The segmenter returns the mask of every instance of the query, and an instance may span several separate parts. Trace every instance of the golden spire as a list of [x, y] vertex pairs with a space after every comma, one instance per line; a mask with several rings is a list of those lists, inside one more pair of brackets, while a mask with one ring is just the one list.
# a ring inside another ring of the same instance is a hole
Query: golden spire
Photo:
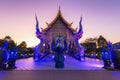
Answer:
[[59, 15], [61, 15], [61, 9], [59, 4], [58, 16]]
[[60, 4], [59, 6], [59, 12], [60, 10]]

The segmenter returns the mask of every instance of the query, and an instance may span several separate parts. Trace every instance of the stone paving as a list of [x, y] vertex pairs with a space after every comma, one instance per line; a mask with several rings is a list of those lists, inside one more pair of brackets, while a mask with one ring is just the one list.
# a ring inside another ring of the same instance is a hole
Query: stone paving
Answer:
[[66, 54], [66, 59], [64, 63], [65, 63], [65, 68], [61, 69], [56, 69], [54, 65], [54, 61], [53, 60], [52, 55], [50, 55], [44, 59], [40, 61], [36, 62], [31, 58], [17, 60], [16, 64], [17, 68], [13, 70], [7, 71], [0, 71], [0, 80], [120, 80], [119, 78], [120, 76], [120, 71], [107, 71], [102, 68], [103, 66], [103, 62], [102, 60], [86, 58], [87, 59], [83, 62], [78, 61], [75, 59], [67, 55]]
[[98, 59], [96, 59], [86, 58], [86, 60], [82, 62], [79, 61], [67, 55], [66, 56], [65, 54], [66, 58], [64, 62], [65, 66], [63, 69], [56, 69], [55, 67], [55, 63], [53, 59], [53, 55], [50, 55], [48, 56], [42, 60], [37, 62], [34, 61], [33, 58], [30, 58], [17, 60], [16, 65], [17, 68], [14, 70], [105, 70], [101, 67], [103, 67], [103, 61]]

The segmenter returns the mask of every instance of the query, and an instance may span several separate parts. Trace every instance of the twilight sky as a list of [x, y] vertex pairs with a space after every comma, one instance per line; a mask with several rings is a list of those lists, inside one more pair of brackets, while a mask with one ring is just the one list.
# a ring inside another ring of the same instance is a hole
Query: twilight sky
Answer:
[[75, 28], [79, 26], [80, 17], [82, 16], [83, 18], [83, 23], [82, 21], [84, 33], [82, 39], [79, 41], [82, 41], [86, 39], [87, 38], [94, 37], [98, 37], [99, 35], [103, 35], [106, 39], [111, 41], [114, 43], [120, 41], [120, 0], [0, 0], [0, 38], [3, 38], [7, 35], [11, 36], [13, 40], [15, 40], [17, 43], [18, 44], [23, 41], [26, 41], [29, 47], [30, 46], [34, 46], [38, 44], [39, 43], [39, 39], [36, 38], [35, 31], [35, 13], [37, 14], [39, 22], [39, 26], [43, 27], [43, 28], [47, 27], [46, 22], [50, 23], [55, 17], [57, 14], [59, 6], [60, 5], [62, 13], [64, 17], [69, 23], [73, 22], [73, 27]]

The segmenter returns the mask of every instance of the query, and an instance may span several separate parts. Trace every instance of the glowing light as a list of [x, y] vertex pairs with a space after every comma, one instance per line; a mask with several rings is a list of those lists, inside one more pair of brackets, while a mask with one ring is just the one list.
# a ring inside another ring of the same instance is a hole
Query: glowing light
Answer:
[[98, 59], [96, 59], [96, 62], [100, 62], [100, 60]]
[[53, 54], [52, 58], [56, 57], [54, 56]]
[[85, 59], [83, 58], [81, 58], [81, 61], [85, 61]]
[[42, 45], [45, 46], [45, 43]]
[[66, 58], [66, 55], [64, 55], [64, 58]]
[[103, 67], [103, 65], [98, 64], [94, 64], [91, 66], [98, 67]]
[[38, 58], [35, 58], [35, 62], [39, 61], [38, 60]]
[[87, 59], [89, 58], [85, 57], [86, 60], [89, 60]]

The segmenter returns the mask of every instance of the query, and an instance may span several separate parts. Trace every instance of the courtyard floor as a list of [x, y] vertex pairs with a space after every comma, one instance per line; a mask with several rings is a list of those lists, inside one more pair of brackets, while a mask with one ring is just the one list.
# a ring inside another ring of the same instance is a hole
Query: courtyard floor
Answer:
[[[61, 70], [105, 70], [101, 67], [103, 67], [103, 61], [98, 59], [85, 58], [85, 61], [81, 61], [83, 62], [77, 60], [73, 58], [68, 55], [65, 55], [66, 58], [64, 62], [64, 68], [62, 69], [58, 69]], [[34, 58], [30, 58], [17, 60], [16, 64], [17, 68], [14, 70], [59, 70], [55, 68], [55, 63], [53, 59], [53, 55], [48, 55], [48, 56], [41, 60], [41, 61], [36, 62], [32, 59]]]
[[108, 71], [102, 68], [103, 66], [103, 61], [101, 60], [88, 58], [87, 57], [85, 61], [81, 62], [67, 55], [66, 56], [65, 63], [64, 61], [65, 67], [66, 68], [60, 69], [56, 69], [54, 65], [54, 61], [52, 55], [50, 55], [48, 56], [42, 60], [37, 62], [34, 61], [33, 58], [30, 58], [17, 60], [16, 64], [17, 68], [13, 70], [9, 71], [0, 71], [0, 80], [120, 80], [120, 71]]

